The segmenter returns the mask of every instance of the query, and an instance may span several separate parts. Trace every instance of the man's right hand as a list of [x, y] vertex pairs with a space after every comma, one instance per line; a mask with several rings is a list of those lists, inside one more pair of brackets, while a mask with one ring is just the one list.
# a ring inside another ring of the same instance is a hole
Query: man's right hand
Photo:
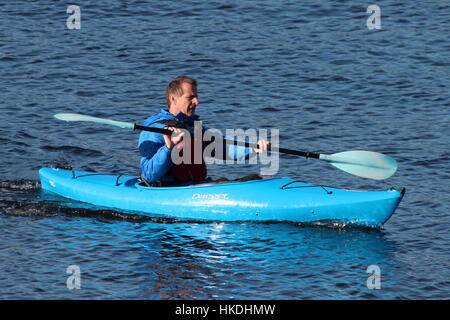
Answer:
[[185, 134], [186, 133], [182, 130], [178, 128], [174, 127], [167, 127], [163, 128], [172, 131], [172, 135], [165, 134], [163, 135], [165, 142], [166, 146], [170, 149], [171, 149], [181, 141], [182, 141], [183, 137]]

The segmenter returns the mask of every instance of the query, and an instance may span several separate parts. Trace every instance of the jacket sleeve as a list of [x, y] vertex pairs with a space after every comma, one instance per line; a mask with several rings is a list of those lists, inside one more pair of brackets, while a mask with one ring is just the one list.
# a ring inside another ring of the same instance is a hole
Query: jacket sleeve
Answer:
[[141, 173], [148, 182], [155, 182], [160, 180], [170, 169], [172, 165], [171, 156], [171, 150], [167, 147], [161, 134], [150, 132], [142, 132], [139, 141], [139, 149], [141, 156], [140, 167], [141, 165]]
[[[251, 154], [254, 153], [253, 149], [247, 147], [229, 144], [226, 144], [226, 154], [229, 159], [238, 160], [245, 158], [246, 160], [249, 159]], [[227, 140], [227, 137], [223, 138]], [[229, 140], [233, 140], [235, 139], [231, 139]]]

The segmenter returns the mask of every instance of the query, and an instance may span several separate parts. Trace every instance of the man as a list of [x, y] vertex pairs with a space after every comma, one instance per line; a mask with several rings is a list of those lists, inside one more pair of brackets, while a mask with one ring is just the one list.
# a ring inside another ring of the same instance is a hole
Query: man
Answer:
[[[163, 185], [183, 183], [193, 183], [205, 180], [207, 173], [206, 166], [203, 160], [203, 155], [201, 163], [193, 163], [193, 160], [188, 163], [174, 164], [171, 157], [171, 153], [174, 147], [183, 150], [184, 146], [183, 138], [187, 132], [181, 128], [193, 128], [195, 121], [200, 121], [199, 115], [194, 114], [199, 103], [199, 99], [197, 93], [197, 84], [196, 80], [186, 76], [180, 76], [171, 81], [166, 90], [166, 99], [169, 110], [162, 110], [157, 114], [148, 118], [144, 123], [145, 126], [164, 128], [173, 132], [173, 135], [164, 135], [145, 131], [141, 132], [138, 145], [141, 156], [140, 167], [141, 165], [142, 178], [148, 183], [159, 183]], [[243, 156], [247, 157], [254, 152], [259, 153], [266, 150], [269, 143], [265, 140], [258, 141], [259, 149], [254, 149], [232, 146], [226, 149], [227, 156], [235, 159]], [[236, 153], [237, 148], [241, 149]], [[191, 147], [195, 144], [191, 142]]]

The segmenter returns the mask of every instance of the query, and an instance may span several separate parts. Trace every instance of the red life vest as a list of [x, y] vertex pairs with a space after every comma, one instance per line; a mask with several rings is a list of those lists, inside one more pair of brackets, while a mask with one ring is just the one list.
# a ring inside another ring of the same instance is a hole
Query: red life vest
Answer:
[[[195, 144], [192, 138], [191, 143], [191, 156], [190, 163], [174, 164], [171, 169], [172, 174], [177, 180], [185, 182], [186, 181], [201, 181], [206, 179], [207, 175], [207, 168], [203, 158], [203, 152], [204, 146], [202, 141], [202, 154], [201, 163], [197, 164], [194, 163], [194, 148]], [[186, 148], [186, 142], [182, 141], [174, 148], [181, 149]], [[183, 149], [178, 153], [182, 157], [183, 155]]]

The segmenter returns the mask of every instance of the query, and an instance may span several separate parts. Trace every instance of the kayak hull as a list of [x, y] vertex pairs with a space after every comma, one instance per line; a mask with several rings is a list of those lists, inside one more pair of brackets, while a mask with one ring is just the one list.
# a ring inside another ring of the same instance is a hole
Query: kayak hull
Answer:
[[354, 191], [313, 185], [287, 178], [276, 178], [243, 182], [198, 186], [166, 187], [146, 187], [137, 176], [114, 175], [54, 168], [41, 168], [39, 172], [42, 189], [67, 198], [128, 213], [133, 213], [151, 217], [162, 216], [184, 219], [224, 221], [287, 221], [305, 223], [324, 221], [372, 227], [380, 227], [391, 217], [403, 196], [403, 192], [395, 190], [381, 191]]

